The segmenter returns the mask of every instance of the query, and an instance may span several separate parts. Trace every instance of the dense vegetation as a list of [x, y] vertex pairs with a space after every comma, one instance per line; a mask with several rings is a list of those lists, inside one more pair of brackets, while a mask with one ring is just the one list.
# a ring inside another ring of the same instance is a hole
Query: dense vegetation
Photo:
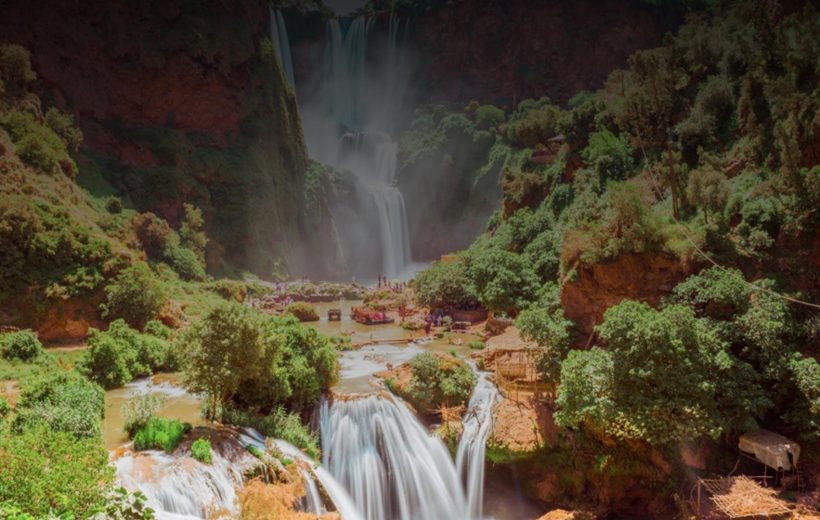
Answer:
[[[659, 48], [635, 52], [624, 70], [615, 70], [600, 91], [579, 93], [563, 107], [544, 99], [522, 101], [513, 111], [492, 111], [473, 103], [462, 113], [448, 113], [442, 106], [420, 113], [404, 140], [406, 161], [447, 148], [457, 138], [432, 130], [437, 121], [460, 121], [460, 127], [494, 129], [483, 137], [493, 151], [477, 167], [459, 168], [478, 183], [478, 172], [494, 168], [494, 157], [502, 157], [502, 208], [490, 218], [486, 232], [450, 263], [436, 263], [416, 279], [417, 291], [424, 305], [455, 308], [475, 300], [490, 311], [512, 315], [524, 338], [533, 342], [541, 378], [553, 388], [558, 425], [599, 440], [627, 439], [635, 446], [666, 448], [686, 439], [728, 439], [751, 428], [766, 427], [810, 443], [817, 442], [820, 420], [817, 310], [782, 296], [817, 303], [816, 236], [820, 198], [820, 156], [817, 149], [820, 69], [816, 59], [820, 18], [811, 3], [793, 13], [761, 2], [746, 2], [693, 16]], [[609, 308], [593, 335], [580, 337], [574, 323], [565, 316], [561, 296], [577, 282], [583, 268], [613, 261], [632, 254], [648, 264], [657, 256], [676, 260], [691, 277], [670, 278], [667, 298], [657, 308], [629, 299]], [[427, 129], [432, 142], [420, 142], [419, 126]]]
[[388, 379], [384, 382], [390, 389], [414, 405], [419, 413], [426, 414], [436, 411], [443, 407], [452, 407], [466, 404], [476, 383], [476, 376], [472, 368], [463, 361], [453, 356], [439, 355], [432, 353], [424, 353], [416, 356], [410, 361], [411, 377], [409, 383], [404, 387], [397, 386], [393, 380]]

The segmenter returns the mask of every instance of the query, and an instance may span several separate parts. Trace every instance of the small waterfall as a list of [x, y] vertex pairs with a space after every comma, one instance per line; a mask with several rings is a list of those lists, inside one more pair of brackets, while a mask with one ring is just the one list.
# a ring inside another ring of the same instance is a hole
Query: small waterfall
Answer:
[[295, 88], [295, 78], [293, 68], [292, 56], [288, 34], [284, 19], [280, 10], [274, 9], [272, 5], [269, 5], [269, 37], [277, 52], [280, 64], [288, 82], [291, 86]]
[[430, 435], [406, 407], [389, 397], [371, 395], [361, 398], [321, 403], [320, 420], [324, 460], [323, 465], [350, 494], [357, 507], [368, 520], [469, 519], [467, 502], [450, 455], [441, 440]]
[[202, 464], [189, 457], [180, 458], [160, 452], [151, 451], [121, 457], [114, 462], [117, 479], [128, 489], [141, 491], [147, 498], [147, 505], [155, 510], [159, 519], [186, 518], [197, 519], [206, 518], [210, 512], [219, 510], [236, 511], [236, 489], [242, 482], [242, 475], [227, 459], [213, 450], [211, 464]]
[[464, 418], [462, 436], [457, 450], [456, 461], [458, 472], [464, 483], [467, 494], [468, 507], [472, 517], [477, 518], [482, 517], [486, 442], [492, 430], [494, 407], [500, 399], [500, 395], [495, 385], [490, 381], [488, 372], [480, 372], [476, 370], [478, 374], [478, 381], [469, 402], [468, 409]]

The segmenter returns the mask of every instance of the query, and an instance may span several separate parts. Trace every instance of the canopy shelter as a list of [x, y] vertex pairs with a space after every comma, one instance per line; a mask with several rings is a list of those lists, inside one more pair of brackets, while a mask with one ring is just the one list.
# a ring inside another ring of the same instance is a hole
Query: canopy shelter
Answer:
[[751, 457], [768, 467], [772, 468], [777, 471], [791, 471], [796, 469], [800, 453], [800, 448], [798, 444], [779, 434], [766, 430], [760, 429], [748, 432], [740, 436], [738, 446], [741, 453]]

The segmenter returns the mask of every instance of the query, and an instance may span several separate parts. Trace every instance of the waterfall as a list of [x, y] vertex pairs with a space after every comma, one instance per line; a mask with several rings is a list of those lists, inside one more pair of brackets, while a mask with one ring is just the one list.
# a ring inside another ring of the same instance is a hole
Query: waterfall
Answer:
[[224, 510], [236, 512], [236, 490], [242, 481], [242, 476], [238, 469], [232, 466], [231, 462], [216, 451], [212, 451], [212, 464], [201, 464], [188, 457], [175, 457], [162, 452], [151, 451], [133, 455], [125, 455], [114, 462], [117, 479], [128, 489], [141, 491], [147, 498], [147, 505], [156, 511], [159, 519], [186, 518], [198, 519], [207, 517], [210, 512]]
[[387, 396], [370, 395], [365, 397], [321, 403], [320, 420], [323, 451], [323, 465], [349, 493], [362, 515], [369, 520], [468, 519], [467, 502], [450, 455], [442, 441], [430, 435], [404, 405]]
[[272, 5], [269, 5], [269, 37], [277, 52], [278, 59], [284, 73], [289, 84], [295, 88], [295, 81], [292, 58], [288, 34], [284, 19], [280, 10], [274, 9]]
[[477, 518], [482, 517], [485, 459], [486, 441], [492, 430], [494, 408], [500, 398], [500, 394], [494, 384], [490, 381], [488, 372], [480, 372], [476, 370], [478, 374], [478, 381], [469, 402], [467, 411], [463, 421], [463, 430], [456, 457], [456, 466], [464, 484], [467, 494], [468, 507], [472, 517]]
[[368, 41], [377, 18], [364, 16], [351, 19], [329, 19], [325, 28], [324, 62], [316, 100], [303, 100], [302, 110], [307, 142], [311, 157], [354, 175], [353, 194], [339, 203], [343, 208], [332, 208], [345, 258], [349, 258], [356, 275], [373, 276], [376, 268], [389, 277], [401, 275], [411, 260], [405, 203], [400, 190], [395, 186], [398, 146], [386, 133], [396, 125], [404, 91], [399, 37], [401, 22], [396, 15], [390, 15], [386, 45], [368, 50]]

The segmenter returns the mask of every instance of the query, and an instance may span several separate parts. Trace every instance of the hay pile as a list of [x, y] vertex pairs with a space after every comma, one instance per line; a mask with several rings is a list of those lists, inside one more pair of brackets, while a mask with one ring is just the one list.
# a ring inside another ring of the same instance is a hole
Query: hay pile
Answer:
[[778, 498], [775, 490], [763, 487], [753, 480], [743, 476], [734, 477], [715, 480], [704, 480], [703, 484], [711, 495], [711, 499], [717, 508], [731, 518], [738, 518], [787, 514], [791, 513], [784, 501]]

